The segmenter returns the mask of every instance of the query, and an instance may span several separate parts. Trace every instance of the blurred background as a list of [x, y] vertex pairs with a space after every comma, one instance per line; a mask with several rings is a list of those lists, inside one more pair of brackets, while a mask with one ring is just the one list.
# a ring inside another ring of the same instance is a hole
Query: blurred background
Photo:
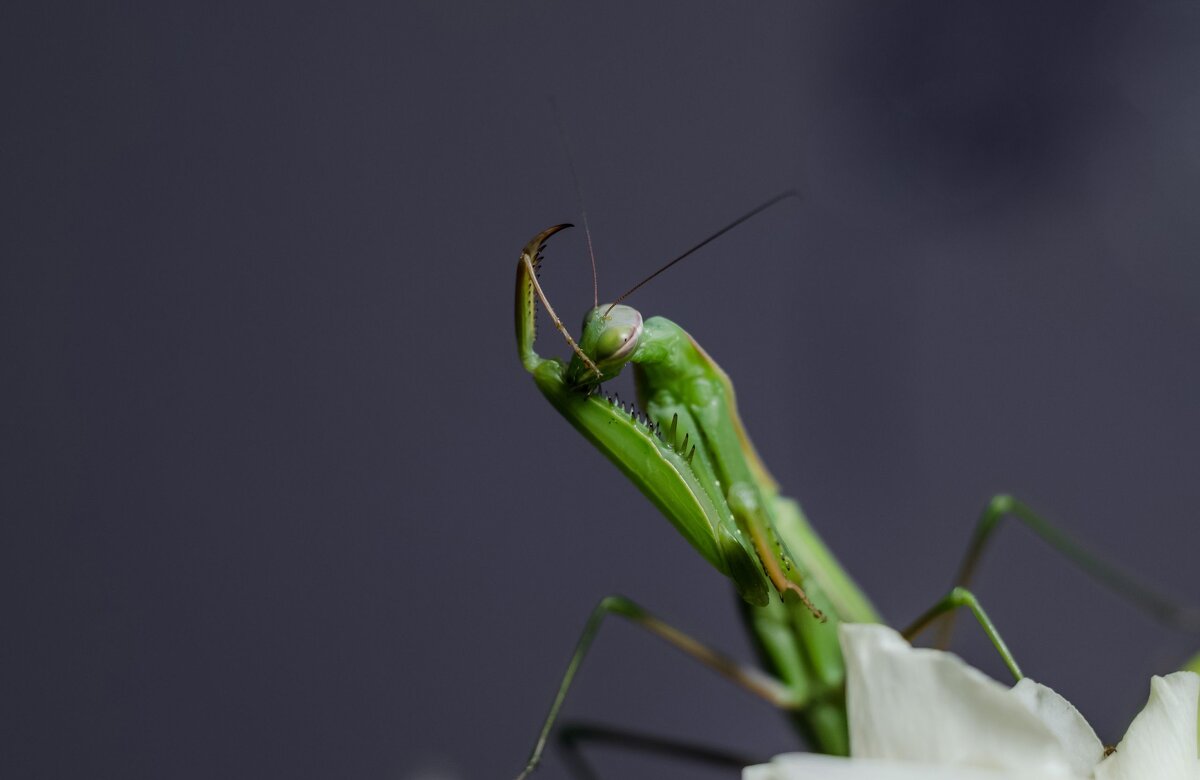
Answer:
[[[905, 624], [947, 588], [978, 511], [999, 490], [1020, 495], [1091, 546], [1182, 601], [1200, 602], [1195, 552], [1200, 539], [1200, 366], [1200, 8], [1194, 3], [1015, 3], [505, 4], [8, 3], [0, 13], [1, 84], [0, 428], [0, 773], [7, 777], [510, 778], [523, 763], [588, 610], [605, 593], [627, 593], [712, 644], [749, 659], [730, 589], [610, 465], [556, 415], [518, 365], [512, 338], [512, 285], [519, 248], [546, 225], [580, 219], [574, 188], [546, 97], [557, 97], [596, 237], [601, 299], [614, 297], [661, 263], [777, 191], [797, 186], [804, 199], [774, 208], [640, 290], [630, 303], [681, 322], [734, 378], [744, 420], [768, 464], [892, 623]], [[1168, 671], [1200, 647], [1200, 638], [1158, 627], [1013, 526], [999, 536], [976, 587], [1027, 673], [1061, 691], [1114, 743], [1147, 697], [1149, 674]], [[632, 628], [615, 623], [600, 633], [565, 715], [766, 757], [800, 746], [779, 714]], [[556, 308], [574, 325], [592, 300], [581, 230], [553, 239], [543, 277]], [[588, 755], [606, 777], [737, 775], [599, 748]], [[998, 677], [1004, 673], [978, 631], [963, 620], [956, 649]], [[565, 345], [543, 326], [542, 353], [565, 354]], [[540, 776], [563, 777], [563, 759], [552, 751]]]

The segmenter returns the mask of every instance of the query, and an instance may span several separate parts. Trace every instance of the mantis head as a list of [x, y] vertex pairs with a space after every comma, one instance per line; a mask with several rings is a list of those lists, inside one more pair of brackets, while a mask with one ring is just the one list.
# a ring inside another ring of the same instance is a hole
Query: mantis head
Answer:
[[643, 331], [643, 318], [637, 310], [625, 305], [616, 304], [596, 306], [585, 315], [579, 345], [580, 352], [590, 360], [593, 365], [589, 366], [578, 352], [574, 355], [567, 369], [565, 377], [568, 384], [577, 389], [589, 389], [603, 381], [615, 378], [637, 350]]
[[606, 306], [598, 305], [594, 254], [591, 250], [591, 238], [588, 232], [588, 244], [593, 270], [593, 308], [585, 315], [582, 334], [577, 344], [558, 317], [537, 280], [542, 258], [542, 248], [549, 237], [571, 225], [561, 224], [546, 229], [533, 238], [523, 249], [518, 267], [517, 302], [517, 331], [518, 351], [528, 371], [535, 371], [541, 360], [533, 350], [535, 299], [539, 300], [555, 326], [573, 350], [574, 354], [563, 376], [566, 385], [573, 390], [589, 392], [603, 381], [616, 377], [626, 363], [633, 359], [642, 341], [643, 320], [639, 311], [620, 303], [648, 282], [691, 254], [742, 223], [784, 199], [798, 196], [793, 189], [774, 197], [725, 226], [658, 269]]
[[543, 360], [533, 351], [535, 300], [539, 300], [552, 322], [574, 353], [562, 374], [563, 383], [572, 390], [588, 393], [603, 381], [615, 377], [637, 350], [643, 331], [642, 315], [631, 307], [615, 303], [602, 306], [596, 305], [585, 315], [580, 340], [576, 342], [555, 312], [537, 277], [542, 263], [542, 250], [547, 238], [571, 225], [561, 224], [544, 230], [532, 239], [522, 251], [518, 265], [516, 323], [518, 351], [528, 371], [534, 372]]

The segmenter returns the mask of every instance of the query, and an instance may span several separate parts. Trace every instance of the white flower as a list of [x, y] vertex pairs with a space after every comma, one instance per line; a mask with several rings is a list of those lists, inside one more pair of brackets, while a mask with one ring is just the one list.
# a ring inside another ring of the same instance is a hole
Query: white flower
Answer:
[[847, 667], [847, 701], [852, 759], [806, 754], [788, 754], [744, 771], [743, 780], [1107, 780], [1200, 780], [1200, 760], [1197, 753], [1197, 710], [1200, 703], [1200, 676], [1190, 671], [1152, 678], [1150, 700], [1131, 725], [1114, 753], [1104, 758], [1104, 747], [1086, 721], [1069, 702], [1049, 688], [1026, 678], [1009, 690], [953, 655], [939, 650], [912, 648], [899, 634], [883, 625], [842, 625], [841, 640]]

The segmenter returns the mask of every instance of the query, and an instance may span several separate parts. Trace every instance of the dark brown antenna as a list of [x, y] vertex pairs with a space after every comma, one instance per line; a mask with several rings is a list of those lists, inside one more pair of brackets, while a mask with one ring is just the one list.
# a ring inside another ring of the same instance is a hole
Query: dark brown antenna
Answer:
[[779, 194], [753, 209], [717, 231], [652, 273], [616, 299], [605, 311], [606, 315], [615, 306], [651, 280], [678, 262], [729, 231], [781, 201], [791, 197], [799, 197], [798, 191], [792, 189]]
[[552, 95], [548, 99], [563, 148], [565, 152], [572, 180], [575, 187], [580, 211], [581, 212], [592, 271], [594, 300], [593, 307], [598, 307], [598, 277], [592, 239], [581, 184], [575, 168], [573, 157], [567, 134], [560, 117], [556, 101]]

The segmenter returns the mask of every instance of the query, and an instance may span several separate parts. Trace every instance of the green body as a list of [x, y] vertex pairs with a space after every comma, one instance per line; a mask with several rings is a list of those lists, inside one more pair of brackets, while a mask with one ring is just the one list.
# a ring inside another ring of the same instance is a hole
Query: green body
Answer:
[[[542, 392], [567, 420], [624, 473], [708, 562], [731, 580], [743, 600], [743, 616], [771, 677], [714, 652], [620, 595], [603, 598], [585, 626], [521, 779], [537, 766], [570, 684], [605, 614], [628, 618], [777, 706], [789, 710], [814, 751], [843, 755], [849, 751], [844, 686], [845, 670], [837, 635], [838, 622], [879, 622], [879, 616], [808, 523], [797, 503], [783, 496], [754, 449], [741, 423], [730, 378], [681, 327], [662, 317], [644, 320], [636, 310], [616, 304], [589, 311], [578, 344], [555, 313], [536, 280], [544, 242], [567, 225], [558, 225], [535, 236], [523, 250], [517, 269], [516, 334], [520, 358]], [[969, 609], [1016, 680], [1023, 675], [1009, 649], [967, 585], [993, 533], [1007, 517], [1018, 522], [1077, 566], [1166, 625], [1200, 633], [1200, 611], [1179, 605], [1091, 553], [1015, 497], [1000, 493], [986, 502], [951, 590], [903, 632], [909, 639], [956, 609]], [[538, 299], [575, 353], [570, 362], [541, 358], [533, 349]], [[599, 394], [600, 382], [612, 378], [631, 363], [644, 418]], [[706, 239], [690, 252], [786, 196], [779, 196]], [[940, 645], [948, 641], [952, 619], [943, 622]], [[1200, 655], [1183, 668], [1200, 672]]]
[[[765, 665], [794, 693], [796, 723], [816, 750], [837, 755], [848, 752], [844, 691], [844, 669], [837, 637], [838, 622], [879, 622], [877, 613], [810, 526], [797, 503], [779, 494], [776, 484], [757, 455], [739, 418], [732, 386], [727, 375], [682, 328], [661, 316], [644, 320], [628, 306], [598, 307], [588, 313], [575, 356], [570, 363], [540, 357], [534, 350], [538, 263], [543, 242], [562, 226], [538, 234], [524, 250], [517, 272], [516, 331], [520, 358], [546, 399], [637, 486], [709, 563], [731, 579], [745, 603], [744, 615]], [[596, 392], [600, 380], [612, 378], [631, 362], [644, 418]], [[565, 332], [546, 300], [542, 299], [557, 326]]]

